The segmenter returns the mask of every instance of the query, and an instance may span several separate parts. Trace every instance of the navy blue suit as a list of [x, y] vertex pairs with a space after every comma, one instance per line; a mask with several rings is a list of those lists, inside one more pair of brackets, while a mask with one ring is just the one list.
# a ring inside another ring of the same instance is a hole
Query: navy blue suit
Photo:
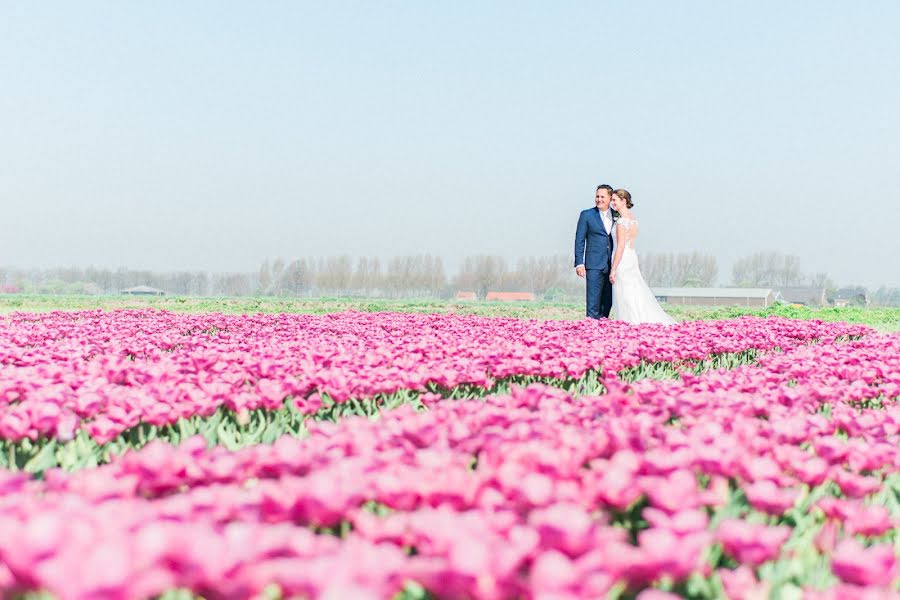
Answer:
[[612, 305], [612, 286], [609, 280], [613, 246], [611, 235], [606, 232], [599, 209], [595, 207], [581, 211], [577, 225], [574, 250], [576, 267], [583, 264], [586, 270], [586, 316], [593, 318], [608, 318]]

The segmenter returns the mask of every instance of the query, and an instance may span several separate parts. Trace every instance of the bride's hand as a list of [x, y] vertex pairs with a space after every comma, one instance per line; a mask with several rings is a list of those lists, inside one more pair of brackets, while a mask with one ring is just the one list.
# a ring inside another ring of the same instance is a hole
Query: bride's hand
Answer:
[[609, 275], [609, 280], [611, 284], [614, 284], [616, 275], [615, 271], [611, 271]]

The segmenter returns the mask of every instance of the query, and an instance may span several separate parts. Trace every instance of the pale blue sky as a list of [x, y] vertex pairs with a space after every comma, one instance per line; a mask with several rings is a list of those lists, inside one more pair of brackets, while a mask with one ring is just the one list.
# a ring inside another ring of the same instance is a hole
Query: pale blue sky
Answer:
[[426, 252], [444, 256], [451, 268], [466, 253], [500, 253], [507, 257], [570, 252], [578, 211], [591, 205], [595, 185], [606, 182], [631, 189], [643, 227], [639, 251], [713, 251], [728, 282], [733, 258], [763, 249], [797, 253], [806, 271], [828, 271], [838, 282], [900, 285], [900, 190], [900, 3], [894, 1], [702, 2], [39, 2], [6, 0], [0, 6], [0, 264], [26, 266], [73, 264], [171, 269], [254, 269], [263, 258], [340, 254], [379, 255]]

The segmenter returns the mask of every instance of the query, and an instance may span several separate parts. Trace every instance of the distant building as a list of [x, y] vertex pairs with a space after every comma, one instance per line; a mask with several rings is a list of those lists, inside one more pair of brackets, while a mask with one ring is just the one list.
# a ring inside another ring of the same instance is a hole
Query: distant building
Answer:
[[849, 306], [868, 307], [870, 302], [867, 290], [864, 288], [841, 288], [835, 292], [833, 299], [833, 303], [835, 307], [845, 307]]
[[506, 302], [525, 301], [534, 301], [535, 297], [533, 293], [529, 292], [488, 292], [486, 296], [486, 301], [502, 301]]
[[125, 295], [146, 296], [164, 296], [166, 293], [162, 290], [146, 286], [138, 286], [130, 288], [121, 291], [121, 294]]
[[824, 287], [784, 287], [777, 290], [776, 295], [777, 299], [790, 304], [795, 304], [813, 307], [827, 306], [827, 299], [826, 292]]
[[471, 291], [458, 291], [455, 296], [455, 300], [474, 301], [477, 299], [476, 293]]
[[763, 308], [770, 306], [777, 300], [772, 289], [766, 288], [663, 288], [653, 288], [653, 292], [658, 301], [674, 305], [703, 306], [739, 306]]

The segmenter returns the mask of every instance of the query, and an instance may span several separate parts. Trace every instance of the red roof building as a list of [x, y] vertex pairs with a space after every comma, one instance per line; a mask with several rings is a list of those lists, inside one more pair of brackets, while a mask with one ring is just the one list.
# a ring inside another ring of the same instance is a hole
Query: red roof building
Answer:
[[486, 298], [487, 301], [501, 301], [505, 302], [528, 301], [534, 301], [535, 297], [533, 293], [527, 292], [488, 292]]

